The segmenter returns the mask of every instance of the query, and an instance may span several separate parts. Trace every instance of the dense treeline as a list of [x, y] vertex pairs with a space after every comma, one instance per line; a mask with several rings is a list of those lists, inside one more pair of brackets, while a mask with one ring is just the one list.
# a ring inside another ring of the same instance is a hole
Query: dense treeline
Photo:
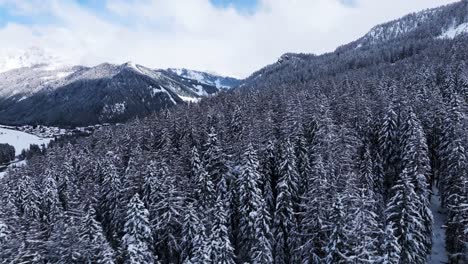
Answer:
[[36, 144], [30, 144], [29, 148], [28, 149], [24, 149], [22, 150], [20, 155], [19, 156], [20, 159], [26, 159], [28, 160], [37, 155], [41, 155], [45, 154], [46, 150], [46, 146], [43, 144], [40, 146]]
[[[6, 263], [315, 263], [426, 263], [432, 247], [432, 213], [429, 207], [431, 199], [440, 199], [446, 214], [446, 243], [451, 263], [459, 264], [468, 262], [468, 164], [466, 149], [468, 145], [467, 120], [468, 89], [467, 44], [462, 39], [427, 44], [426, 50], [416, 49], [414, 55], [370, 67], [338, 69], [339, 60], [321, 66], [329, 69], [318, 76], [284, 70], [280, 75], [268, 77], [259, 87], [253, 84], [202, 101], [198, 104], [177, 107], [122, 126], [104, 128], [88, 138], [77, 139], [76, 144], [56, 145], [45, 154], [32, 157], [27, 166], [10, 171], [0, 182], [0, 259]], [[379, 61], [381, 54], [374, 54], [366, 59]], [[284, 80], [281, 76], [297, 76], [296, 81]], [[431, 195], [434, 189], [440, 189], [441, 197]], [[345, 56], [353, 56], [362, 51], [354, 51]]]
[[8, 144], [0, 144], [0, 164], [8, 163], [9, 162], [15, 159], [15, 148], [12, 146]]

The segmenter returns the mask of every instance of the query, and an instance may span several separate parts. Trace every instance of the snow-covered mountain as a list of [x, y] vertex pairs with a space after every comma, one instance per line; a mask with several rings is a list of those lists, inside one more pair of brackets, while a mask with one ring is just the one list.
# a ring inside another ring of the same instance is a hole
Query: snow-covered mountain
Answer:
[[41, 65], [46, 66], [51, 69], [65, 65], [66, 63], [65, 59], [59, 57], [54, 55], [50, 52], [38, 47], [33, 46], [23, 50], [20, 49], [16, 50], [8, 50], [0, 51], [0, 73], [15, 69], [26, 67], [31, 67]]
[[[345, 69], [357, 69], [374, 66], [379, 63], [389, 62], [393, 63], [418, 54], [431, 47], [441, 47], [448, 42], [462, 42], [468, 40], [468, 0], [410, 14], [398, 19], [375, 26], [365, 35], [354, 41], [339, 47], [335, 51], [318, 56], [313, 54], [295, 53], [287, 53], [281, 56], [276, 63], [268, 65], [257, 71], [243, 81], [241, 86], [245, 88], [254, 87], [268, 87], [280, 83], [295, 83], [299, 80], [303, 82], [326, 75], [341, 72]], [[378, 60], [370, 60], [369, 58], [377, 56]]]
[[187, 102], [197, 102], [202, 98], [216, 93], [222, 89], [229, 87], [220, 80], [211, 84], [212, 78], [207, 74], [205, 79], [195, 78], [195, 76], [182, 76], [168, 70], [156, 70], [130, 62], [120, 65], [105, 63], [93, 67], [75, 66], [66, 66], [59, 64], [36, 63], [40, 59], [34, 59], [30, 64], [25, 63], [20, 66], [30, 65], [25, 67], [14, 69], [0, 73], [0, 123], [9, 124], [80, 125], [86, 125], [107, 122], [121, 122], [136, 116], [143, 116], [156, 110]]
[[359, 39], [344, 46], [339, 48], [338, 51], [351, 48], [357, 49], [374, 45], [378, 45], [401, 40], [402, 39], [422, 41], [422, 40], [429, 41], [429, 39], [451, 39], [468, 34], [468, 1], [461, 1], [456, 3], [415, 13], [409, 14], [401, 18], [375, 26], [365, 35]]
[[238, 79], [230, 77], [222, 76], [214, 73], [210, 73], [192, 70], [181, 68], [171, 68], [166, 71], [168, 71], [182, 77], [195, 80], [205, 84], [215, 86], [220, 89], [228, 89], [239, 85], [241, 81]]

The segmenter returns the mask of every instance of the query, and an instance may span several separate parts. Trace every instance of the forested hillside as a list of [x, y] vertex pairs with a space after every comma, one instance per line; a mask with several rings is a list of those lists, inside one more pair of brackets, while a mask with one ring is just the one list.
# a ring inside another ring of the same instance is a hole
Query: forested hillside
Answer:
[[[445, 220], [447, 261], [454, 264], [468, 263], [468, 106], [468, 40], [461, 34], [453, 39], [428, 38], [423, 42], [413, 41], [412, 37], [355, 49], [339, 49], [334, 53], [319, 56], [287, 54], [278, 62], [255, 73], [241, 87], [201, 101], [197, 104], [181, 105], [123, 125], [107, 127], [73, 145], [54, 146], [45, 155], [32, 158], [26, 167], [10, 171], [0, 182], [0, 258], [5, 263], [328, 263], [426, 263], [431, 261], [433, 216], [430, 206], [432, 199], [440, 199]], [[466, 9], [468, 2], [462, 1], [457, 7]], [[433, 189], [439, 189], [440, 197], [432, 194]]]

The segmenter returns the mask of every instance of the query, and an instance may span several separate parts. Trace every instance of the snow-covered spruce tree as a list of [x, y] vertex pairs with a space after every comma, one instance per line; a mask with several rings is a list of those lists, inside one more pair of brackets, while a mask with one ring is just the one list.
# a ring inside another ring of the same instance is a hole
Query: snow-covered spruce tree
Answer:
[[[68, 151], [66, 159], [62, 165], [59, 169], [60, 176], [58, 180], [57, 186], [59, 199], [62, 207], [65, 212], [70, 208], [70, 202], [72, 199], [71, 195], [75, 188], [76, 188], [71, 180], [72, 179], [76, 179], [75, 170], [73, 164], [74, 157]], [[70, 149], [72, 147], [67, 145]]]
[[353, 216], [348, 221], [348, 225], [350, 230], [349, 234], [351, 242], [353, 246], [351, 250], [352, 256], [357, 263], [375, 263], [379, 258], [379, 236], [382, 232], [379, 220], [378, 209], [376, 197], [371, 189], [367, 188], [359, 188], [353, 198], [355, 204], [353, 209], [349, 214]]
[[146, 263], [151, 264], [157, 262], [157, 256], [154, 256], [152, 252], [152, 247], [153, 243], [150, 225], [148, 220], [149, 214], [148, 210], [144, 206], [143, 202], [140, 199], [138, 194], [135, 194], [133, 198], [130, 200], [126, 214], [124, 228], [124, 235], [121, 241], [120, 249], [122, 255], [123, 263], [134, 264], [144, 264]]
[[199, 158], [198, 151], [196, 147], [192, 148], [191, 171], [193, 179], [195, 185], [194, 192], [195, 200], [199, 202], [198, 206], [204, 213], [212, 209], [214, 204], [215, 198], [215, 187], [211, 178], [206, 171], [202, 163]]
[[181, 257], [182, 262], [187, 264], [190, 263], [207, 263], [210, 261], [209, 256], [210, 258], [209, 245], [209, 241], [207, 240], [206, 231], [204, 225], [202, 221], [198, 216], [202, 214], [197, 209], [193, 203], [189, 203], [186, 207], [186, 211], [183, 224], [182, 231], [182, 239], [181, 246], [182, 250]]
[[257, 213], [261, 211], [261, 207], [262, 195], [260, 190], [258, 187], [258, 183], [260, 179], [260, 176], [258, 171], [259, 167], [257, 156], [252, 144], [250, 143], [243, 155], [243, 159], [241, 167], [241, 173], [239, 177], [237, 185], [239, 188], [238, 192], [239, 194], [240, 207], [239, 211], [240, 239], [239, 244], [241, 247], [238, 259], [241, 262], [251, 262], [254, 254], [253, 250], [254, 246], [258, 243], [256, 231]]
[[[468, 260], [468, 233], [466, 232], [468, 227], [468, 158], [466, 152], [466, 146], [460, 138], [451, 144], [452, 150], [449, 157], [449, 164], [448, 171], [451, 176], [450, 183], [450, 188], [446, 188], [448, 192], [446, 202], [446, 206], [448, 210], [447, 221], [447, 228], [446, 235], [447, 249], [450, 254], [450, 260], [455, 263], [462, 263]], [[462, 133], [459, 130], [457, 134]]]
[[122, 185], [125, 190], [124, 192], [125, 200], [130, 200], [136, 192], [141, 193], [142, 188], [144, 181], [144, 177], [142, 168], [145, 161], [145, 156], [142, 156], [147, 153], [142, 154], [143, 151], [139, 145], [136, 145], [131, 151], [130, 156], [123, 175]]
[[179, 258], [180, 250], [180, 238], [183, 218], [182, 215], [183, 208], [182, 203], [182, 193], [176, 188], [175, 177], [169, 174], [169, 170], [164, 162], [159, 162], [151, 161], [146, 170], [145, 182], [143, 186], [143, 201], [149, 212], [149, 219], [153, 233], [153, 240], [156, 241], [154, 249], [159, 255], [161, 261], [165, 262], [169, 262]]
[[60, 203], [58, 195], [57, 184], [54, 176], [52, 171], [48, 170], [44, 174], [43, 190], [41, 200], [40, 212], [41, 218], [44, 224], [46, 224], [50, 229], [54, 223], [60, 215], [61, 211], [59, 207]]
[[428, 153], [428, 149], [424, 132], [420, 124], [413, 111], [410, 111], [403, 127], [401, 138], [403, 148], [402, 153], [402, 165], [414, 187], [420, 203], [421, 207], [418, 208], [418, 212], [421, 217], [423, 228], [423, 240], [426, 255], [431, 252], [432, 240], [432, 213], [429, 207], [429, 192], [430, 164]]
[[199, 168], [195, 170], [196, 175], [194, 175], [196, 183], [195, 186], [195, 195], [197, 204], [197, 208], [199, 209], [202, 214], [202, 220], [206, 224], [208, 229], [211, 221], [211, 213], [214, 209], [215, 202], [216, 198], [216, 190], [213, 182], [210, 176], [207, 172], [202, 164], [197, 165], [193, 165]]
[[145, 205], [146, 208], [149, 208], [150, 204], [151, 204], [153, 199], [159, 199], [160, 197], [159, 196], [161, 192], [161, 186], [159, 182], [158, 174], [158, 164], [154, 161], [150, 161], [143, 170], [145, 174], [144, 179], [144, 181], [142, 189], [142, 195], [141, 199]]
[[230, 241], [228, 229], [228, 218], [226, 212], [226, 205], [225, 200], [222, 195], [218, 195], [215, 205], [213, 213], [213, 219], [209, 237], [210, 243], [208, 251], [210, 255], [210, 263], [229, 264], [234, 264], [235, 260], [234, 249]]
[[115, 248], [118, 246], [121, 236], [123, 220], [123, 203], [122, 184], [118, 170], [115, 164], [114, 165], [115, 160], [112, 153], [108, 153], [105, 158], [104, 163], [104, 167], [102, 168], [103, 178], [99, 203], [99, 211], [102, 219], [101, 222], [107, 238], [110, 243]]
[[329, 218], [331, 231], [329, 236], [327, 245], [325, 247], [325, 254], [324, 263], [330, 264], [341, 263], [348, 263], [354, 261], [354, 258], [349, 258], [351, 254], [349, 242], [348, 238], [349, 232], [346, 228], [346, 213], [343, 202], [343, 195], [338, 193], [332, 205], [332, 209]]
[[280, 176], [277, 183], [276, 188], [277, 195], [276, 200], [276, 206], [273, 224], [273, 231], [275, 239], [274, 248], [274, 255], [275, 263], [289, 263], [294, 260], [295, 250], [298, 244], [297, 241], [297, 236], [293, 233], [296, 229], [296, 218], [294, 210], [295, 206], [294, 202], [297, 191], [297, 179], [298, 177], [296, 169], [294, 151], [290, 142], [286, 141], [285, 143], [279, 172]]
[[380, 153], [383, 163], [383, 167], [385, 175], [384, 186], [385, 190], [389, 190], [393, 184], [396, 180], [400, 172], [400, 168], [399, 168], [401, 152], [400, 141], [400, 121], [399, 110], [391, 103], [385, 110], [385, 114], [383, 118], [381, 127], [378, 134], [378, 138]]
[[[192, 183], [192, 184], [196, 184], [199, 173], [203, 167], [203, 165], [201, 161], [199, 152], [196, 146], [191, 147], [190, 158], [190, 173], [189, 177]], [[191, 194], [197, 198], [196, 193]], [[194, 188], [193, 192], [194, 192], [198, 189]]]
[[278, 160], [275, 143], [270, 139], [266, 144], [266, 145], [263, 151], [260, 170], [261, 172], [260, 176], [261, 176], [260, 182], [262, 193], [266, 203], [267, 209], [269, 211], [270, 215], [274, 215], [276, 200], [275, 189], [278, 178], [279, 173], [278, 172], [279, 165], [277, 165]]
[[163, 262], [174, 262], [179, 259], [180, 249], [180, 240], [183, 217], [183, 202], [181, 192], [177, 189], [175, 181], [177, 179], [172, 175], [168, 174], [168, 170], [163, 163], [159, 165], [160, 169], [157, 176], [159, 180], [161, 194], [160, 192], [159, 195], [154, 195], [149, 204], [150, 220], [154, 238], [156, 251], [159, 255], [160, 260]]
[[65, 213], [59, 216], [54, 224], [53, 229], [49, 238], [46, 245], [47, 247], [47, 259], [52, 263], [72, 263], [77, 260], [80, 255], [79, 239], [76, 235], [78, 232], [77, 219], [70, 210]]
[[454, 148], [453, 144], [458, 141], [463, 140], [463, 133], [459, 133], [467, 128], [466, 120], [466, 116], [463, 103], [459, 95], [452, 89], [449, 94], [449, 102], [444, 107], [440, 117], [441, 117], [438, 137], [439, 143], [437, 151], [438, 159], [440, 160], [439, 175], [440, 186], [439, 187], [441, 191], [442, 205], [445, 206], [447, 202], [447, 199], [451, 192], [453, 178], [459, 175], [450, 173], [450, 166], [455, 162], [449, 157], [453, 157], [457, 160], [456, 155], [451, 154]]
[[205, 152], [203, 156], [206, 171], [214, 184], [216, 188], [221, 179], [227, 171], [226, 162], [224, 154], [219, 141], [217, 133], [214, 127], [211, 127], [208, 136], [207, 141], [204, 147], [205, 148]]
[[424, 208], [425, 205], [421, 202], [419, 195], [415, 192], [415, 188], [407, 168], [403, 170], [391, 191], [392, 195], [389, 200], [386, 209], [387, 223], [393, 226], [395, 234], [401, 247], [400, 263], [426, 263], [427, 252], [426, 249], [426, 233], [425, 220], [420, 213], [420, 208]]
[[12, 263], [14, 258], [18, 255], [19, 248], [21, 248], [22, 240], [18, 230], [20, 230], [20, 226], [18, 222], [17, 211], [12, 203], [2, 204], [3, 200], [0, 204], [0, 260], [6, 263]]
[[[298, 176], [298, 180], [297, 185], [298, 183], [297, 199], [296, 204], [299, 204], [301, 195], [302, 197], [306, 191], [308, 184], [308, 180], [310, 179], [311, 167], [309, 151], [307, 145], [306, 139], [302, 130], [298, 135], [297, 139], [295, 143], [295, 149], [296, 161]], [[296, 208], [297, 212], [301, 211], [300, 207]]]
[[381, 256], [376, 261], [376, 263], [385, 264], [398, 264], [400, 260], [401, 248], [394, 234], [394, 228], [390, 225], [386, 225], [384, 232], [381, 235], [381, 244], [380, 248]]
[[103, 233], [101, 225], [96, 219], [96, 213], [94, 209], [90, 208], [86, 214], [82, 217], [81, 222], [78, 229], [78, 233], [80, 253], [79, 260], [85, 263], [114, 264], [115, 255], [114, 251], [110, 246]]
[[28, 218], [35, 219], [39, 218], [39, 214], [40, 210], [39, 206], [39, 192], [36, 190], [35, 185], [31, 178], [27, 174], [22, 176], [18, 183], [16, 191], [16, 200], [15, 202], [18, 208], [19, 212], [24, 218]]
[[301, 205], [303, 213], [301, 220], [300, 226], [301, 231], [300, 236], [301, 241], [300, 252], [302, 260], [307, 263], [319, 263], [325, 257], [324, 249], [327, 243], [327, 224], [328, 210], [330, 203], [329, 198], [330, 190], [330, 183], [320, 154], [319, 156], [318, 154], [311, 172], [311, 177], [308, 182], [307, 191], [301, 200]]
[[260, 201], [260, 205], [259, 209], [256, 213], [255, 234], [256, 242], [252, 249], [252, 263], [273, 263], [272, 247], [273, 235], [270, 229], [270, 225], [271, 221], [269, 213], [267, 209], [266, 203], [263, 198]]

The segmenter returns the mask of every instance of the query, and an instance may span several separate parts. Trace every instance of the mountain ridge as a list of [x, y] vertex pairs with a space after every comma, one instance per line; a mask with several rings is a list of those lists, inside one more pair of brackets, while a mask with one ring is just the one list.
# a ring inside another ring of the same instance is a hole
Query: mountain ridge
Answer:
[[[203, 78], [192, 79], [188, 76], [181, 76], [169, 70], [153, 69], [131, 62], [120, 64], [102, 63], [93, 67], [80, 66], [52, 65], [45, 63], [40, 63], [0, 73], [0, 123], [12, 125], [37, 124], [69, 126], [79, 126], [107, 122], [122, 122], [136, 116], [144, 116], [152, 112], [178, 104], [198, 102], [202, 98], [210, 96], [222, 90], [230, 88], [227, 83], [237, 84], [238, 80], [200, 72]], [[102, 101], [93, 100], [93, 93], [99, 94]], [[79, 118], [75, 118], [67, 112], [76, 113]], [[61, 114], [68, 118], [60, 118]], [[90, 99], [83, 102], [82, 98]], [[222, 86], [216, 85], [222, 82]], [[75, 102], [80, 100], [81, 104]]]

